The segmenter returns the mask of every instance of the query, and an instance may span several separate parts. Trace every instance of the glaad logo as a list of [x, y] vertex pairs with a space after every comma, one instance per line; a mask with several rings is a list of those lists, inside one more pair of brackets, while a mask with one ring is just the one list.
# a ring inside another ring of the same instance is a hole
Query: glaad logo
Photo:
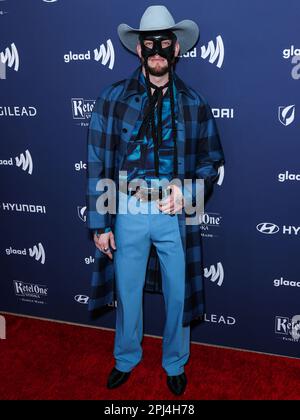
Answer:
[[285, 59], [289, 59], [291, 57], [296, 56], [300, 56], [300, 48], [295, 48], [293, 44], [290, 48], [286, 49], [283, 50], [283, 58]]
[[37, 247], [35, 244], [32, 248], [29, 248], [29, 253], [30, 257], [35, 258], [35, 260], [40, 262], [41, 264], [45, 264], [45, 251], [43, 245], [40, 243], [39, 242]]
[[216, 60], [218, 60], [216, 64], [217, 68], [221, 68], [224, 60], [224, 46], [223, 41], [221, 36], [219, 34], [216, 39], [216, 48], [215, 46], [213, 42], [214, 41], [209, 41], [207, 48], [204, 46], [201, 47], [201, 57], [204, 59], [208, 58], [210, 63], [214, 64]]
[[[208, 61], [213, 64], [216, 64], [217, 67], [220, 68], [222, 67], [224, 60], [225, 51], [222, 37], [219, 34], [216, 38], [216, 46], [212, 40], [208, 42], [208, 44], [206, 47], [205, 45], [201, 46], [201, 58], [206, 59], [208, 58]], [[186, 58], [196, 58], [197, 56], [197, 51], [196, 46], [195, 48], [191, 50], [187, 53], [181, 56], [181, 57]]]
[[33, 164], [31, 155], [28, 149], [25, 152], [25, 156], [23, 153], [19, 156], [21, 157], [16, 157], [16, 166], [21, 168], [22, 170], [28, 172], [31, 176], [33, 169]]
[[85, 295], [76, 295], [75, 298], [74, 298], [77, 303], [84, 304], [84, 305], [88, 304], [89, 300], [89, 297]]
[[283, 50], [283, 58], [286, 59], [290, 59], [291, 57], [291, 64], [295, 64], [292, 69], [291, 73], [292, 79], [296, 80], [300, 79], [300, 49], [295, 47], [294, 45], [291, 45], [291, 47]]
[[204, 276], [207, 278], [212, 277], [209, 279], [213, 282], [217, 282], [218, 287], [219, 286], [222, 286], [224, 279], [224, 270], [221, 262], [218, 262], [217, 265], [217, 270], [214, 265], [211, 265], [209, 269], [205, 268], [204, 271]]
[[86, 216], [87, 208], [86, 206], [82, 207], [83, 206], [77, 206], [78, 216], [83, 222], [86, 222]]
[[291, 75], [294, 80], [299, 80], [300, 78], [300, 55], [296, 55], [291, 59], [291, 63], [296, 65], [292, 68]]
[[275, 279], [274, 282], [274, 286], [277, 287], [283, 286], [286, 287], [295, 287], [300, 288], [300, 281], [297, 282], [295, 281], [284, 280], [282, 276], [280, 279]]
[[[115, 54], [113, 45], [110, 39], [107, 42], [107, 48], [104, 44], [100, 45], [99, 49], [94, 49], [94, 60], [98, 62], [105, 66], [108, 65], [109, 69], [113, 70], [115, 61]], [[64, 59], [65, 63], [69, 63], [71, 61], [91, 61], [91, 51], [89, 50], [85, 53], [74, 53], [71, 51], [64, 55]]]
[[0, 340], [2, 340], [6, 339], [6, 321], [4, 317], [2, 316], [0, 316]]
[[29, 256], [35, 258], [35, 260], [40, 262], [42, 264], [46, 263], [45, 262], [45, 253], [43, 245], [39, 242], [38, 246], [32, 246], [34, 247], [28, 249], [28, 252], [26, 248], [22, 249], [15, 249], [11, 247], [5, 250], [7, 256], [8, 255], [28, 255], [29, 252]]
[[84, 258], [85, 264], [89, 265], [94, 263], [95, 261], [94, 257], [90, 256], [88, 257], [86, 257]]
[[[26, 149], [25, 154], [21, 153], [18, 158], [18, 156], [15, 157], [15, 165], [20, 168], [24, 171], [31, 175], [33, 171], [33, 163], [31, 155], [28, 149], [27, 151]], [[14, 166], [13, 160], [12, 156], [11, 158], [4, 160], [0, 160], [0, 165], [7, 166]]]
[[107, 42], [107, 49], [104, 48], [106, 47], [102, 44], [99, 49], [100, 50], [94, 49], [94, 55], [95, 61], [100, 61], [101, 59], [101, 65], [106, 65], [110, 60], [109, 67], [111, 69], [113, 69], [115, 60], [115, 56], [114, 49], [113, 45], [110, 39]]
[[261, 233], [268, 234], [274, 234], [279, 232], [279, 228], [276, 224], [265, 222], [263, 223], [261, 223], [256, 226], [257, 230]]
[[[0, 17], [2, 14], [2, 16], [8, 13], [9, 12], [3, 11], [5, 10], [0, 10]], [[0, 2], [4, 2], [7, 0], [0, 0]]]
[[278, 109], [278, 118], [282, 125], [287, 126], [291, 124], [294, 121], [295, 117], [295, 105], [291, 105], [287, 106], [279, 106]]
[[300, 181], [300, 174], [297, 174], [289, 173], [289, 171], [285, 171], [285, 173], [280, 173], [278, 176], [278, 180], [279, 182], [292, 181]]
[[224, 165], [223, 165], [218, 168], [218, 178], [217, 185], [221, 186], [223, 182], [225, 173]]
[[91, 115], [95, 104], [95, 100], [86, 100], [82, 98], [72, 98], [71, 101], [72, 105], [72, 109], [73, 119], [78, 120], [86, 120], [91, 118]]
[[14, 280], [14, 284], [15, 294], [20, 297], [26, 297], [37, 298], [46, 297], [48, 294], [48, 289], [46, 286], [42, 285], [27, 283], [21, 282], [23, 281], [18, 281]]
[[13, 43], [12, 42], [11, 46], [6, 48], [4, 52], [0, 52], [0, 79], [6, 79], [6, 66], [13, 68], [16, 73], [19, 69], [19, 56], [18, 51], [15, 44]]
[[[261, 223], [256, 226], [256, 228], [260, 233], [267, 234], [274, 234], [279, 232], [280, 230], [279, 226], [275, 224], [271, 223], [268, 223], [264, 222], [266, 223]], [[291, 225], [287, 226], [288, 225], [283, 225], [282, 228], [282, 234], [284, 234], [293, 235], [291, 234], [298, 235], [299, 232], [300, 234], [300, 226], [295, 226]]]
[[87, 164], [85, 163], [81, 160], [80, 162], [76, 162], [75, 165], [75, 171], [77, 171], [86, 170], [87, 168]]
[[275, 333], [283, 336], [282, 339], [286, 341], [300, 342], [300, 315], [295, 315], [290, 319], [289, 317], [285, 317], [277, 316], [275, 319]]

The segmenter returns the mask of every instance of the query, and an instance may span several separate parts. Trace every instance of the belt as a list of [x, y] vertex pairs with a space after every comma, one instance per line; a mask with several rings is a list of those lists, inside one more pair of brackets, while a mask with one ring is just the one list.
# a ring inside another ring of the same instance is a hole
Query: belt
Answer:
[[134, 195], [141, 201], [152, 201], [165, 198], [169, 195], [171, 191], [166, 189], [167, 188], [162, 188], [162, 186], [156, 187], [150, 187], [146, 188], [137, 186], [136, 189], [129, 189], [127, 185], [127, 194], [131, 196]]

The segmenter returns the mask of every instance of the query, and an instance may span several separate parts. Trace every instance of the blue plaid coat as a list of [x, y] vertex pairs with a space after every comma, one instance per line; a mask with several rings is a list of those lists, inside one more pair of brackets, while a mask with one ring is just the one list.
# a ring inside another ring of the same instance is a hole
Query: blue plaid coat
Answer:
[[[102, 91], [96, 101], [91, 118], [88, 132], [87, 159], [87, 192], [86, 196], [87, 214], [87, 228], [92, 229], [114, 227], [115, 214], [99, 214], [96, 210], [96, 202], [101, 192], [97, 191], [96, 184], [101, 178], [108, 178], [113, 180], [117, 183], [119, 172], [126, 154], [128, 143], [135, 125], [141, 116], [141, 98], [145, 88], [139, 81], [140, 66], [129, 78], [113, 84]], [[206, 197], [212, 192], [213, 184], [218, 179], [218, 167], [224, 163], [224, 156], [215, 121], [210, 107], [202, 96], [189, 87], [175, 74], [174, 79], [178, 93], [177, 147], [178, 151], [178, 177], [183, 184], [183, 179], [204, 179]], [[184, 211], [178, 216], [181, 238], [185, 253], [186, 263], [185, 292], [185, 301], [183, 325], [187, 325], [194, 319], [202, 317], [204, 313], [203, 272], [200, 229], [198, 225], [186, 225], [186, 215]], [[96, 248], [91, 283], [91, 293], [89, 303], [89, 310], [93, 311], [115, 301], [116, 297], [113, 261]], [[148, 262], [145, 286], [144, 291], [162, 293], [162, 283], [160, 266], [156, 248], [152, 244]]]

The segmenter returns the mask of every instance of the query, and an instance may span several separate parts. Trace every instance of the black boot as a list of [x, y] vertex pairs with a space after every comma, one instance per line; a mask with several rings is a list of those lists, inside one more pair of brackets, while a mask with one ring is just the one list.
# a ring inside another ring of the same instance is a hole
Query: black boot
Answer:
[[182, 373], [182, 374], [175, 376], [167, 376], [167, 384], [172, 393], [176, 395], [182, 395], [185, 390], [187, 383], [187, 379], [185, 373]]
[[129, 377], [131, 372], [122, 372], [118, 370], [114, 367], [110, 373], [107, 383], [107, 388], [112, 389], [117, 387], [121, 385], [126, 382]]

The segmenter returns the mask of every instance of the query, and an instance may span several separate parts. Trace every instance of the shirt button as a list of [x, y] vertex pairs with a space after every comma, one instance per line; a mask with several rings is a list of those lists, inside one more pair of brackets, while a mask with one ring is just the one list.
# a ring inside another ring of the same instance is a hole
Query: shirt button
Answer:
[[122, 131], [123, 133], [127, 133], [128, 130], [125, 128], [123, 128]]
[[135, 100], [137, 103], [140, 102], [140, 98], [139, 97], [135, 97]]

